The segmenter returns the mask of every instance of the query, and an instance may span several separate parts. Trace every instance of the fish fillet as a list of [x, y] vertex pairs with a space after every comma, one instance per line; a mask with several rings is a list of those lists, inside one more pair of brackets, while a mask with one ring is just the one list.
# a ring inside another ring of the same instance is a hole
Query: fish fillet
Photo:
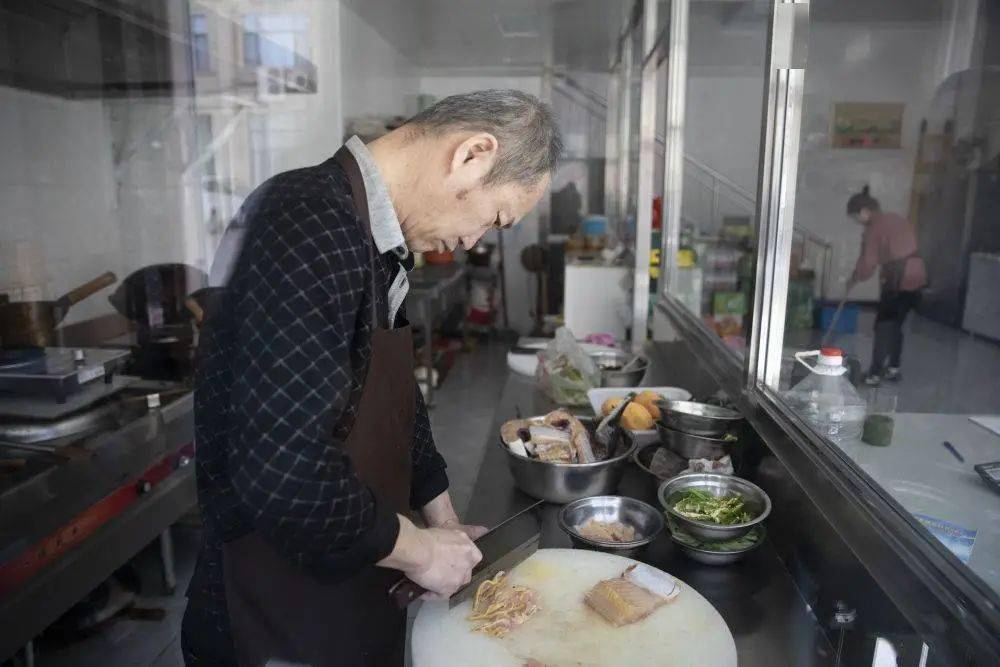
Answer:
[[592, 608], [614, 626], [619, 627], [636, 622], [646, 617], [660, 607], [676, 598], [676, 589], [667, 597], [655, 593], [635, 583], [636, 578], [628, 571], [618, 578], [601, 581], [588, 591], [585, 597], [586, 604]]

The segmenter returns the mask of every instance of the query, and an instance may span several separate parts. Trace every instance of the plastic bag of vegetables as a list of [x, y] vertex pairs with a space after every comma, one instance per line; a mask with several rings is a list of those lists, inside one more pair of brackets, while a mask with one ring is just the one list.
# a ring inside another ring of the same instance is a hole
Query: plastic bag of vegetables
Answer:
[[600, 371], [593, 359], [589, 356], [577, 342], [569, 329], [562, 327], [556, 331], [554, 340], [543, 350], [539, 353], [539, 362], [536, 372], [536, 378], [543, 391], [554, 401], [562, 405], [588, 405], [587, 390], [600, 386]]

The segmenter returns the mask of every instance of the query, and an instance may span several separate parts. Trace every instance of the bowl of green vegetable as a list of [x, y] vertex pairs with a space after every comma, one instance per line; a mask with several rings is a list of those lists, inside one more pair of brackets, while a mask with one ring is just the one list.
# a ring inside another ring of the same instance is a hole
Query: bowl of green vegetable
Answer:
[[766, 493], [756, 485], [739, 477], [715, 473], [689, 473], [679, 475], [661, 484], [658, 491], [658, 497], [669, 518], [673, 518], [680, 528], [699, 540], [709, 542], [722, 542], [742, 537], [766, 519], [771, 510], [771, 502]]
[[739, 561], [762, 544], [765, 536], [765, 530], [762, 524], [755, 526], [747, 533], [734, 539], [719, 542], [711, 541], [705, 541], [695, 537], [680, 527], [676, 520], [668, 515], [667, 520], [668, 532], [672, 540], [685, 555], [698, 562], [709, 565], [728, 565]]

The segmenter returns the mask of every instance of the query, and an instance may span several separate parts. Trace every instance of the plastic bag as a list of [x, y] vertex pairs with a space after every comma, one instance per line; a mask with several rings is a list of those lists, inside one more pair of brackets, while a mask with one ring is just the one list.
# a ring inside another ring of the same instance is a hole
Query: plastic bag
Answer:
[[732, 464], [731, 458], [728, 454], [717, 460], [705, 459], [692, 459], [688, 461], [688, 472], [707, 472], [730, 475], [734, 474], [734, 468]]
[[600, 386], [600, 372], [595, 362], [576, 341], [571, 332], [566, 327], [560, 327], [556, 332], [554, 340], [543, 350], [539, 353], [539, 362], [536, 372], [536, 378], [543, 391], [554, 401], [562, 405], [588, 405], [587, 390]]

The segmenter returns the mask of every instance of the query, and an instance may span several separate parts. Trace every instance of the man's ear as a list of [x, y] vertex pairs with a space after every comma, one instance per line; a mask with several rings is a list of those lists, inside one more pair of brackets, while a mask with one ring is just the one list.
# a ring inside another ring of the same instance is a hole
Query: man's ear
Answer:
[[486, 132], [480, 132], [470, 136], [461, 142], [455, 149], [452, 157], [451, 166], [452, 173], [466, 175], [468, 184], [476, 183], [482, 180], [492, 168], [498, 154], [498, 142], [495, 136]]

